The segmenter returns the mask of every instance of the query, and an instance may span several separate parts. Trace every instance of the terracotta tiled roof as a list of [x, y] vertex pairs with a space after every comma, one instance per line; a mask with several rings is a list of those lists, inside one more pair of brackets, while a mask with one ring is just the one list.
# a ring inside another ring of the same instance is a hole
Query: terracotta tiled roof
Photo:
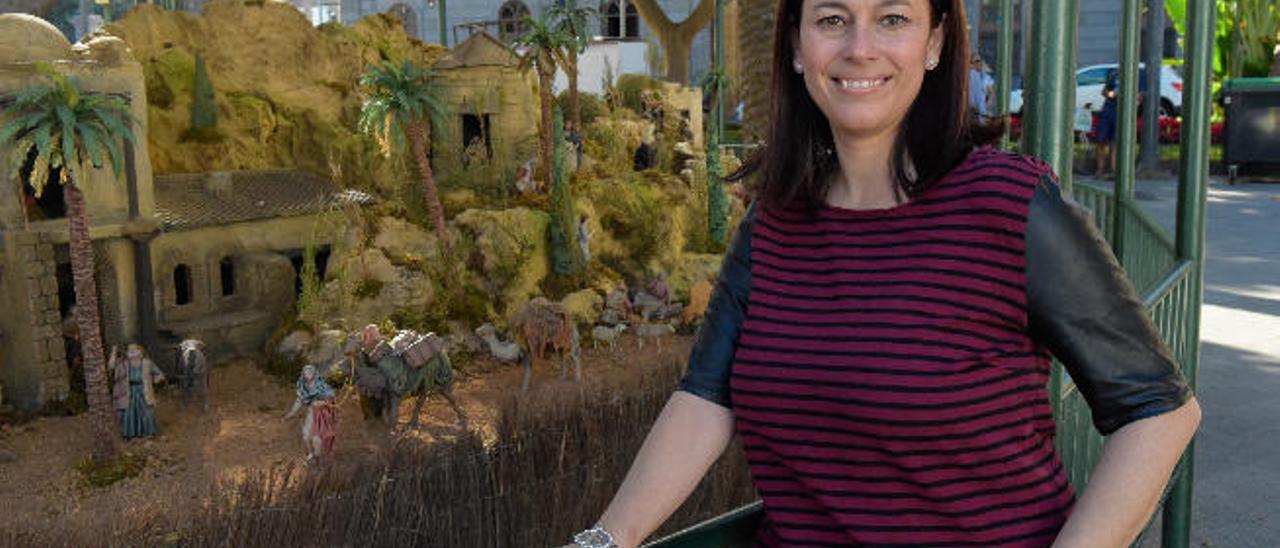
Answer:
[[182, 230], [262, 219], [299, 216], [314, 213], [330, 206], [347, 203], [366, 204], [374, 202], [373, 197], [363, 192], [343, 189], [327, 179], [303, 172], [287, 170], [269, 170], [162, 176], [155, 177], [156, 215], [165, 231]]

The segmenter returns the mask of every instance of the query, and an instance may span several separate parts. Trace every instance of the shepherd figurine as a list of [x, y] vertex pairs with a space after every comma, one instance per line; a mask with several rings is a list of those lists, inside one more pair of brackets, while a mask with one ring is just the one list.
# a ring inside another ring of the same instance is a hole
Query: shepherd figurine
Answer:
[[296, 385], [296, 399], [290, 411], [285, 415], [285, 419], [292, 418], [304, 405], [307, 411], [302, 425], [302, 434], [307, 453], [306, 462], [309, 464], [332, 453], [337, 427], [337, 413], [335, 392], [320, 376], [316, 367], [309, 364], [304, 367]]

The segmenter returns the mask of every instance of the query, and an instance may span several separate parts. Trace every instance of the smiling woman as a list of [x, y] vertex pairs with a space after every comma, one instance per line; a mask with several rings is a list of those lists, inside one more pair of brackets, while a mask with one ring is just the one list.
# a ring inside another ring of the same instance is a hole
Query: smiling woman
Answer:
[[[595, 526], [574, 538], [581, 548], [634, 547], [680, 505], [736, 434], [741, 441], [765, 514], [756, 536], [757, 546], [1125, 546], [1143, 525], [1198, 421], [1198, 406], [1141, 302], [1086, 212], [1062, 198], [1055, 173], [1041, 160], [984, 147], [997, 128], [975, 125], [968, 113], [966, 23], [961, 0], [781, 0], [776, 20], [770, 139], [737, 176], [753, 175], [757, 196], [736, 232], [689, 359], [688, 371], [657, 420], [616, 496]], [[1062, 362], [1090, 407], [1095, 427], [1110, 439], [1079, 503], [1054, 447], [1055, 423], [1047, 386], [1052, 354]]]
[[[735, 176], [740, 179], [757, 172], [759, 197], [765, 203], [784, 207], [796, 205], [812, 210], [825, 203], [831, 191], [838, 202], [851, 207], [877, 207], [902, 202], [921, 192], [957, 164], [975, 146], [991, 142], [1002, 132], [999, 123], [976, 126], [968, 114], [967, 87], [968, 46], [961, 3], [944, 0], [784, 0], [780, 6], [779, 40], [775, 41], [770, 129], [767, 146]], [[845, 187], [865, 178], [880, 179], [860, 192], [850, 193]]]

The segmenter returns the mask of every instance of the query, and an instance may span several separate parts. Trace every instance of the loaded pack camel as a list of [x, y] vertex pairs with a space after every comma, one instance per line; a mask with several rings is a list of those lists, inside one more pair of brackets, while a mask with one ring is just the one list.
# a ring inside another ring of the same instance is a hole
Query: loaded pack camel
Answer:
[[531, 381], [532, 359], [546, 359], [549, 351], [559, 354], [561, 363], [561, 379], [568, 378], [568, 361], [572, 361], [575, 382], [581, 382], [581, 371], [579, 337], [576, 325], [564, 306], [550, 301], [543, 297], [536, 297], [527, 303], [515, 314], [510, 323], [510, 334], [524, 350], [524, 377], [521, 389], [527, 390]]

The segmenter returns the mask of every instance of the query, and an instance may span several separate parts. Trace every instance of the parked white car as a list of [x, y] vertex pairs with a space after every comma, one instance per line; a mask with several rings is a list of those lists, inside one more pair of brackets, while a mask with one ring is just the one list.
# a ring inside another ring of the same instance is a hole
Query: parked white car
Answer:
[[[1076, 93], [1076, 112], [1082, 111], [1091, 112], [1101, 110], [1103, 103], [1102, 93], [1109, 71], [1118, 70], [1119, 65], [1114, 63], [1087, 66], [1079, 69], [1076, 73], [1077, 86]], [[1164, 64], [1161, 79], [1161, 113], [1175, 115], [1180, 111], [1182, 104], [1182, 78], [1175, 68]], [[1010, 112], [1021, 114], [1023, 104], [1022, 89], [1011, 91]], [[1145, 70], [1140, 66], [1139, 71]]]

